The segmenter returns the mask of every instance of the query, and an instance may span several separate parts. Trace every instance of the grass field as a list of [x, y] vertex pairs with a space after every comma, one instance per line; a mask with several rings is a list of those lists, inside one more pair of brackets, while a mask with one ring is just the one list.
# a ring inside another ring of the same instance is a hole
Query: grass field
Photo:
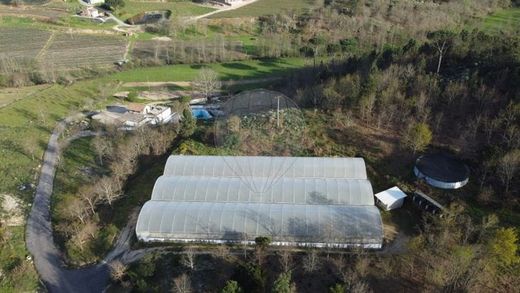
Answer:
[[0, 108], [5, 107], [12, 103], [16, 102], [16, 101], [24, 98], [29, 97], [50, 86], [48, 85], [40, 85], [36, 86], [32, 86], [19, 88], [12, 88], [0, 89]]
[[520, 31], [520, 8], [511, 8], [509, 9], [503, 10], [495, 13], [485, 18], [481, 24], [480, 28], [487, 32], [494, 33], [504, 32], [505, 33], [518, 34]]
[[208, 7], [206, 7], [192, 3], [191, 1], [172, 1], [164, 2], [142, 1], [126, 1], [125, 7], [121, 8], [117, 13], [117, 15], [124, 19], [128, 18], [143, 12], [151, 11], [172, 10], [172, 17], [181, 16], [191, 16], [204, 14], [212, 11], [215, 9]]
[[315, 0], [287, 0], [283, 1], [277, 0], [259, 0], [256, 2], [237, 9], [214, 14], [209, 18], [222, 18], [245, 17], [256, 17], [266, 15], [278, 14], [285, 11], [300, 11], [307, 9], [312, 9], [318, 6], [319, 1]]
[[121, 72], [110, 76], [109, 79], [126, 82], [149, 81], [190, 81], [197, 77], [199, 70], [205, 66], [210, 68], [216, 71], [222, 80], [270, 77], [284, 74], [302, 67], [308, 65], [307, 59], [303, 58], [281, 58], [283, 59], [241, 61], [203, 65], [184, 65], [186, 64], [143, 68]]

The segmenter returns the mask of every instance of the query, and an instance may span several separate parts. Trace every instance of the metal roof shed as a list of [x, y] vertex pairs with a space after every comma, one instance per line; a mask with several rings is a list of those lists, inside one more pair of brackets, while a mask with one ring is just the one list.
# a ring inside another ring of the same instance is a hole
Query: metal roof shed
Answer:
[[396, 186], [391, 188], [375, 194], [376, 199], [376, 204], [380, 206], [387, 211], [399, 208], [402, 206], [407, 195], [401, 190]]

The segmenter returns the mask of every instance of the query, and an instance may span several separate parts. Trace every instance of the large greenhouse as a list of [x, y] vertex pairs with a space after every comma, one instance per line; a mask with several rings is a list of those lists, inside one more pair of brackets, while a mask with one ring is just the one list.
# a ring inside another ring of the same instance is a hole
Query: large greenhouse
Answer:
[[366, 178], [366, 172], [363, 158], [251, 157], [192, 156], [170, 156], [163, 175], [157, 179], [150, 199], [141, 210], [136, 228], [137, 238], [143, 241], [199, 242], [218, 243], [254, 243], [255, 237], [268, 236], [274, 245], [311, 246], [318, 247], [345, 247], [358, 246], [368, 248], [381, 248], [383, 239], [381, 216], [375, 206], [371, 184]]

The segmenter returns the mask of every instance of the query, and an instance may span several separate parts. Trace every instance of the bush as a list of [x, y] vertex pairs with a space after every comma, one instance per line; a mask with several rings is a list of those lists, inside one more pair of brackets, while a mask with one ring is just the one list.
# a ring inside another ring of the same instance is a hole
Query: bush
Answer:
[[264, 248], [270, 245], [271, 241], [271, 239], [270, 237], [260, 236], [258, 237], [256, 237], [255, 240], [256, 245], [262, 248]]

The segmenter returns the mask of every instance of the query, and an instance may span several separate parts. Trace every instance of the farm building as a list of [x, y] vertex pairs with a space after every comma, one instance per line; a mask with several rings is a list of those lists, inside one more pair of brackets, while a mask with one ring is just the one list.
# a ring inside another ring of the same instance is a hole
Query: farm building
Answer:
[[[348, 247], [381, 248], [383, 240], [382, 220], [375, 204], [371, 185], [367, 178], [363, 159], [354, 158], [233, 157], [217, 156], [171, 156], [168, 160], [164, 173], [156, 182], [150, 200], [141, 209], [136, 228], [137, 238], [143, 241], [201, 242], [214, 243], [237, 243], [254, 244], [255, 238], [261, 236], [270, 236], [274, 245], [329, 247]], [[258, 192], [257, 186], [264, 187]]]
[[442, 213], [443, 209], [444, 211], [445, 209], [443, 206], [433, 199], [425, 194], [419, 191], [415, 191], [412, 197], [412, 200], [415, 205], [424, 210], [433, 214], [437, 214]]
[[170, 107], [151, 104], [145, 105], [133, 103], [125, 106], [121, 105], [111, 105], [106, 107], [106, 110], [100, 112], [92, 116], [92, 119], [106, 125], [118, 125], [121, 129], [128, 130], [132, 130], [145, 125], [157, 125], [166, 124], [172, 122], [178, 122], [179, 118], [178, 114], [172, 112]]
[[439, 154], [432, 154], [424, 155], [418, 158], [415, 165], [414, 170], [415, 175], [420, 179], [424, 179], [429, 185], [439, 188], [446, 189], [456, 189], [462, 187], [468, 183], [469, 177], [469, 168], [462, 162], [448, 155], [437, 153]]
[[97, 4], [101, 4], [105, 2], [105, 0], [83, 0], [85, 3], [93, 5]]
[[387, 211], [399, 208], [402, 206], [407, 195], [400, 189], [396, 186], [391, 188], [375, 194], [376, 200], [376, 204]]

